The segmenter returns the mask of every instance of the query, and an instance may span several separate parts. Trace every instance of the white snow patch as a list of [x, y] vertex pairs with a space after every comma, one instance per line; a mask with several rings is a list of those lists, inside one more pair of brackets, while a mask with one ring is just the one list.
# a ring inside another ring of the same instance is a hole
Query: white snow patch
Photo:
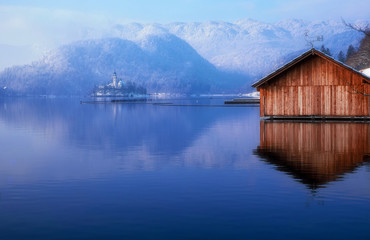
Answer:
[[245, 97], [260, 98], [260, 92], [256, 91], [255, 92], [244, 94], [241, 96]]
[[366, 75], [370, 77], [370, 68], [368, 68], [366, 69], [365, 69], [359, 71]]

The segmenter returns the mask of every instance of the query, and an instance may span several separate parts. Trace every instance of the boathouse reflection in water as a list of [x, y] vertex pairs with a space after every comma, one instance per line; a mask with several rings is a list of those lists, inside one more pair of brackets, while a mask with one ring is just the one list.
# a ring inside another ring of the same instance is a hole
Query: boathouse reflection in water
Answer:
[[329, 182], [339, 180], [343, 174], [354, 171], [357, 167], [370, 160], [369, 129], [369, 123], [351, 122], [275, 122], [261, 121], [260, 126], [260, 145], [254, 152], [267, 162], [276, 166], [278, 170], [288, 173], [311, 189], [323, 187]]

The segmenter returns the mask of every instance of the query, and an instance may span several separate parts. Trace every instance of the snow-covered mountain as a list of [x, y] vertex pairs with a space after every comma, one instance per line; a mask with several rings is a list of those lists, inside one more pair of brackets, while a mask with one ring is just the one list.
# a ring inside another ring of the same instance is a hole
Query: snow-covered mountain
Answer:
[[[231, 89], [238, 92], [251, 90], [247, 85], [277, 68], [309, 47], [306, 39], [313, 39], [318, 36], [323, 36], [324, 42], [313, 42], [318, 49], [323, 44], [330, 50], [335, 58], [340, 51], [346, 52], [349, 44], [358, 47], [363, 35], [344, 26], [342, 22], [331, 21], [311, 22], [299, 20], [286, 20], [272, 24], [246, 19], [232, 23], [222, 22], [147, 24], [134, 23], [122, 25], [116, 25], [110, 29], [106, 29], [97, 40], [85, 40], [65, 45], [47, 54], [44, 58], [29, 65], [8, 68], [0, 74], [0, 87], [24, 93], [61, 94], [85, 94], [98, 84], [103, 84], [109, 81], [114, 70], [123, 78], [141, 83], [147, 87], [149, 92], [155, 91], [192, 93], [197, 92], [225, 92]], [[364, 20], [355, 24], [366, 24]]]
[[[135, 41], [149, 32], [168, 32], [173, 34], [186, 41], [202, 56], [217, 67], [223, 70], [242, 73], [260, 77], [282, 64], [282, 59], [286, 58], [285, 56], [293, 52], [305, 50], [310, 47], [305, 39], [306, 31], [309, 39], [313, 39], [318, 36], [323, 36], [324, 41], [313, 43], [319, 48], [323, 43], [331, 52], [335, 58], [340, 51], [346, 52], [349, 44], [358, 47], [362, 37], [361, 33], [349, 29], [340, 21], [326, 21], [310, 22], [301, 20], [293, 19], [281, 21], [273, 24], [261, 22], [249, 19], [244, 19], [234, 23], [220, 22], [213, 21], [200, 23], [174, 23], [162, 25], [158, 24], [143, 24], [135, 23], [124, 25], [117, 25], [105, 34], [112, 36]], [[364, 25], [366, 21], [359, 21], [355, 24]]]
[[223, 91], [227, 88], [245, 85], [246, 77], [235, 74], [223, 73], [203, 58], [186, 42], [171, 34], [158, 32], [154, 34], [147, 34], [135, 42], [117, 38], [110, 38], [95, 40], [82, 41], [63, 46], [47, 55], [41, 60], [28, 65], [9, 68], [0, 74], [0, 86], [20, 93], [69, 95], [78, 94], [87, 94], [96, 85], [110, 82], [113, 70], [124, 80], [134, 81], [147, 87], [149, 92], [157, 92], [198, 93], [202, 92]]

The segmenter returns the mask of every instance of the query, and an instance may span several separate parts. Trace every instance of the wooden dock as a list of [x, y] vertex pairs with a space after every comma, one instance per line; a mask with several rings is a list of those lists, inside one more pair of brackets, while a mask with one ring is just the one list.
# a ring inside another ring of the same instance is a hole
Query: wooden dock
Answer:
[[260, 103], [260, 99], [254, 98], [236, 98], [236, 99], [225, 101], [224, 104], [258, 104]]
[[300, 121], [321, 122], [332, 121], [343, 122], [368, 122], [370, 121], [370, 117], [364, 116], [354, 116], [350, 117], [344, 116], [318, 116], [314, 115], [310, 116], [311, 115], [308, 115], [304, 116], [266, 116], [261, 118], [265, 121], [292, 121], [292, 122], [296, 121]]
[[152, 99], [142, 98], [134, 98], [130, 99], [114, 99], [110, 101], [113, 103], [124, 103], [139, 102], [143, 102], [152, 101]]

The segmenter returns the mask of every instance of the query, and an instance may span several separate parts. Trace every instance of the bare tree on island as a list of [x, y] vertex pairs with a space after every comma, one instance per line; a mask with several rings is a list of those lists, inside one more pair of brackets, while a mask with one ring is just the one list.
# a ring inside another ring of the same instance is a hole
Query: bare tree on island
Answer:
[[342, 21], [344, 25], [351, 29], [355, 30], [359, 32], [361, 32], [368, 36], [370, 36], [370, 25], [368, 24], [365, 25], [367, 26], [360, 26], [355, 24], [347, 23], [342, 17]]

